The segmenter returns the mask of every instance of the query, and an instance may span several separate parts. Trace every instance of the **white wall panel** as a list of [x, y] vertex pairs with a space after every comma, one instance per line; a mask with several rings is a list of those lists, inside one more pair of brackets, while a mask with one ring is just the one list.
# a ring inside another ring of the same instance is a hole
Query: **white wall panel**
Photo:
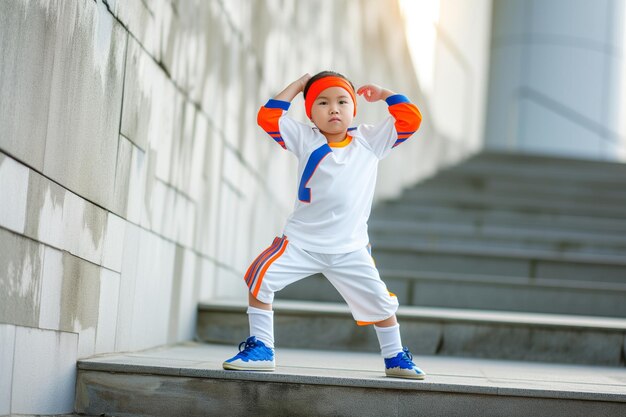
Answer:
[[0, 324], [0, 415], [10, 415], [11, 409], [12, 383], [15, 346], [15, 338], [16, 328], [14, 325], [4, 324]]
[[115, 351], [116, 332], [120, 287], [120, 274], [104, 268], [101, 268], [100, 282], [98, 323], [96, 333], [96, 338], [95, 353], [97, 354]]
[[73, 333], [50, 331], [24, 327], [17, 327], [15, 338], [15, 350], [12, 391], [12, 414], [59, 414], [72, 412], [74, 403], [74, 391], [78, 345], [78, 335]]
[[26, 220], [26, 209], [29, 175], [29, 170], [24, 166], [10, 157], [0, 153], [0, 196], [11, 196], [10, 204], [0, 204], [0, 226], [23, 234]]

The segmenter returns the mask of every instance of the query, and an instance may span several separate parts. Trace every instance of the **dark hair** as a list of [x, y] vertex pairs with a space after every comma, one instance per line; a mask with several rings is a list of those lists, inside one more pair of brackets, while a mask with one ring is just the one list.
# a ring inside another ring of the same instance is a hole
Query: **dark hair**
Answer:
[[322, 71], [311, 77], [306, 84], [303, 91], [303, 94], [305, 98], [311, 85], [316, 81], [322, 78], [329, 77], [338, 77], [348, 81], [354, 92], [355, 90], [354, 86], [351, 81], [341, 74], [333, 71]]

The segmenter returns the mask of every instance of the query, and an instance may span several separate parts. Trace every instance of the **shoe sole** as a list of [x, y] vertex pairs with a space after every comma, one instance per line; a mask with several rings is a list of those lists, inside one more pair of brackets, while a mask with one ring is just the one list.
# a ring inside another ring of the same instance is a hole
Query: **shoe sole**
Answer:
[[412, 375], [404, 374], [406, 375], [396, 374], [387, 374], [386, 372], [386, 376], [388, 377], [404, 379], [424, 380], [426, 376], [425, 374], [423, 375]]
[[223, 369], [228, 370], [249, 371], [263, 371], [270, 372], [275, 370], [275, 366], [259, 367], [248, 367], [235, 365], [231, 363], [225, 363], [227, 362], [223, 363]]

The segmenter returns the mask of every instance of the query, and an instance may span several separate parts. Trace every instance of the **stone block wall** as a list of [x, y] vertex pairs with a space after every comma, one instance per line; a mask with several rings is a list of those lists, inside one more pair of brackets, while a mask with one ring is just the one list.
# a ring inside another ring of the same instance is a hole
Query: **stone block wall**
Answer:
[[[290, 210], [296, 187], [296, 161], [256, 127], [256, 111], [265, 101], [303, 73], [331, 69], [345, 73], [357, 84], [374, 82], [410, 96], [421, 107], [424, 103], [409, 56], [399, 10], [395, 0], [209, 0], [76, 0], [0, 1], [0, 368], [0, 415], [65, 413], [72, 410], [76, 359], [107, 352], [134, 350], [193, 338], [197, 303], [200, 298], [244, 298], [246, 293], [241, 277], [251, 259], [279, 233]], [[393, 194], [459, 154], [435, 140], [427, 111], [421, 131], [383, 164], [378, 199]], [[375, 122], [386, 116], [385, 104], [360, 101], [357, 122]], [[292, 114], [303, 119], [302, 99], [295, 99]]]

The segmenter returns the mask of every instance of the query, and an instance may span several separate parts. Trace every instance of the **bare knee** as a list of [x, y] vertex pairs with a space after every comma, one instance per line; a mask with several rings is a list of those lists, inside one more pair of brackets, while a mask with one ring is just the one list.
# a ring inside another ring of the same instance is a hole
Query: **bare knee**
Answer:
[[248, 295], [249, 306], [260, 309], [272, 311], [272, 304], [264, 303], [260, 301], [249, 292]]
[[389, 318], [375, 323], [375, 326], [380, 327], [390, 327], [394, 326], [398, 324], [395, 314], [390, 317]]

